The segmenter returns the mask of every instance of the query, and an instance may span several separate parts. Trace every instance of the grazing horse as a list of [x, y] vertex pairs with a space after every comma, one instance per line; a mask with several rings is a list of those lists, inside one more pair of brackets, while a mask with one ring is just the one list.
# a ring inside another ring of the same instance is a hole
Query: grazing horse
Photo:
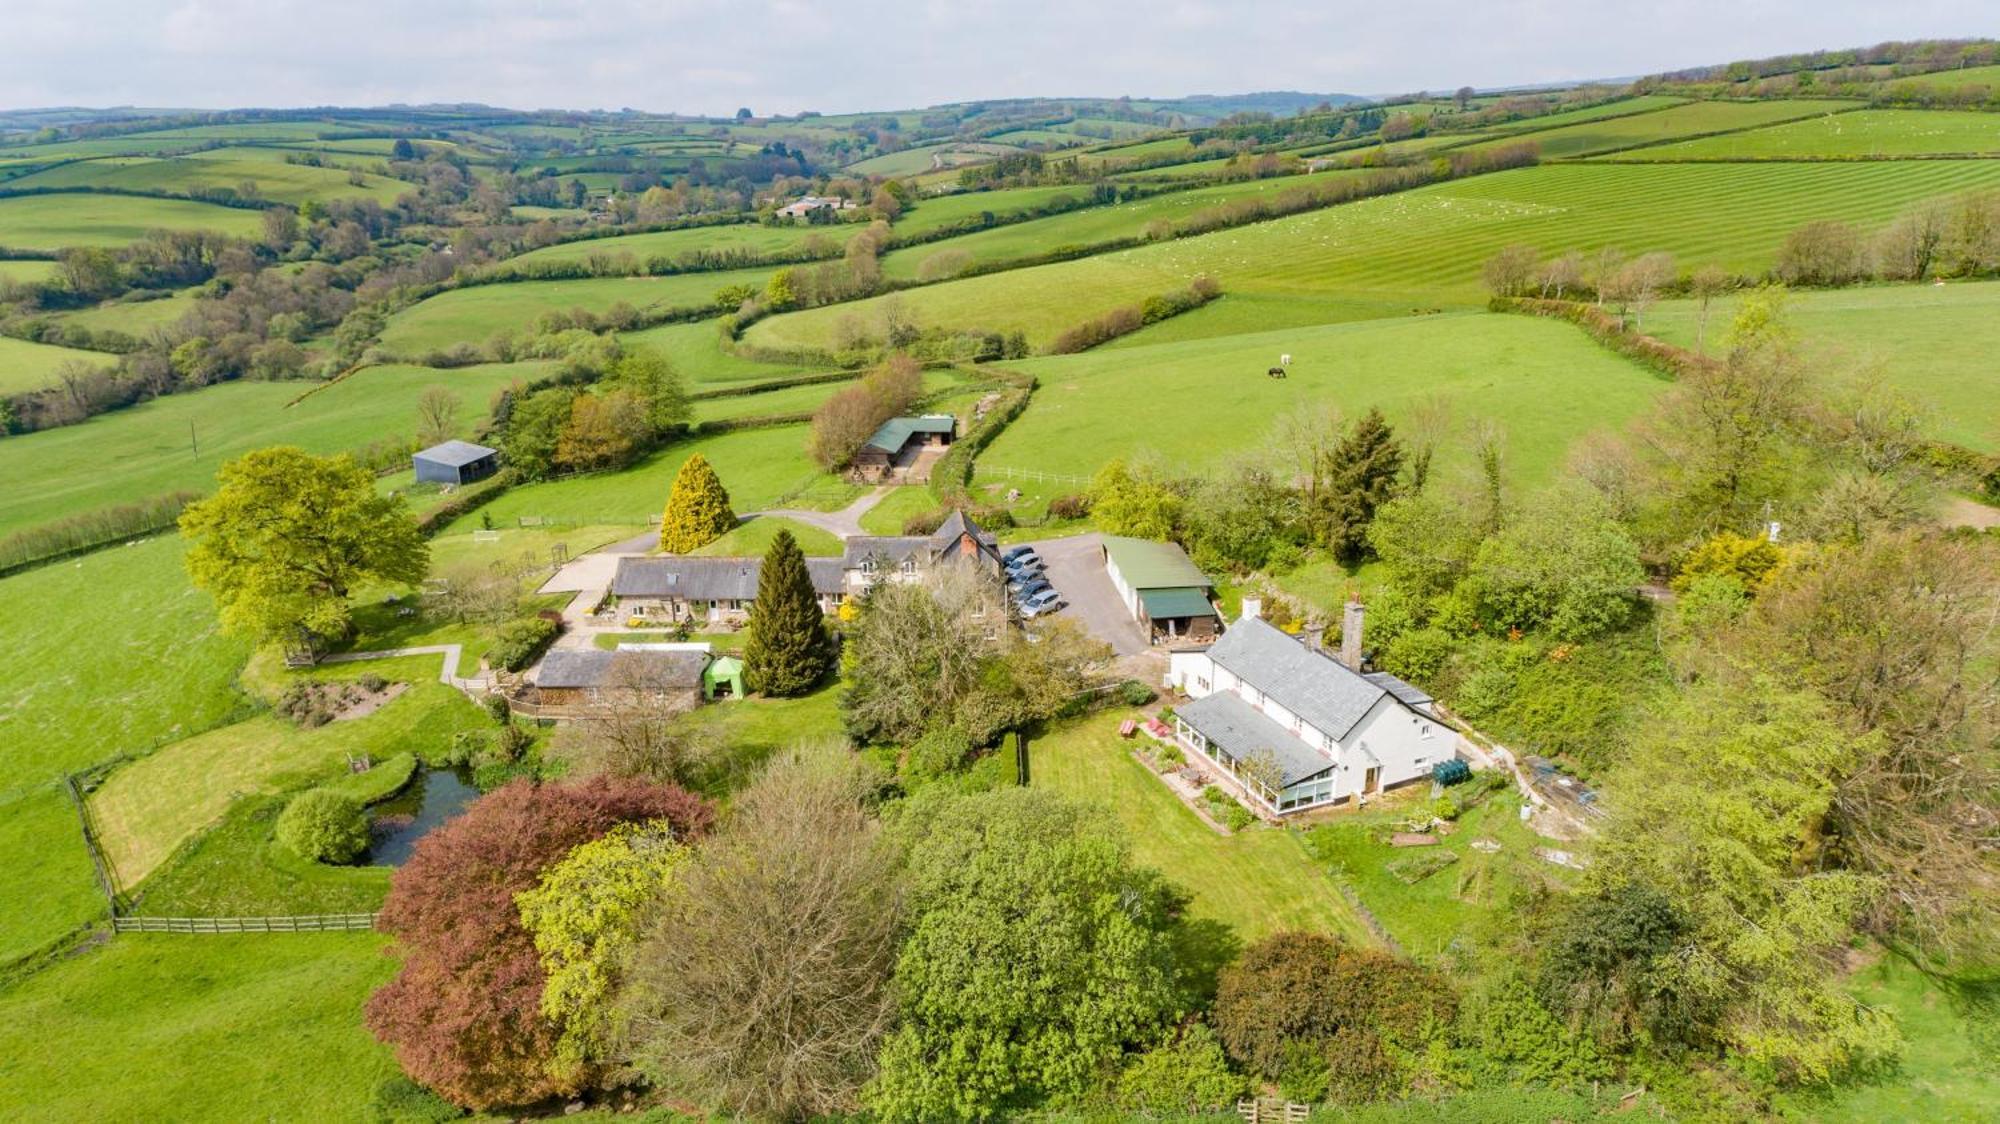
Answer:
[[1267, 377], [1279, 379], [1287, 378], [1287, 373], [1284, 367], [1280, 366], [1275, 366], [1267, 369]]

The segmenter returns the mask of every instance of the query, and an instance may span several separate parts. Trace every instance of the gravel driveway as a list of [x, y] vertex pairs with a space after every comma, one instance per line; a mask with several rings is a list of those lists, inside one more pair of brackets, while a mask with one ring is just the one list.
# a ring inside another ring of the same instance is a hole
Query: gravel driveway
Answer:
[[1047, 578], [1068, 604], [1058, 615], [1081, 621], [1092, 634], [1112, 645], [1117, 656], [1130, 656], [1149, 650], [1145, 635], [1122, 603], [1104, 568], [1100, 534], [1092, 533], [1030, 543], [1047, 565]]

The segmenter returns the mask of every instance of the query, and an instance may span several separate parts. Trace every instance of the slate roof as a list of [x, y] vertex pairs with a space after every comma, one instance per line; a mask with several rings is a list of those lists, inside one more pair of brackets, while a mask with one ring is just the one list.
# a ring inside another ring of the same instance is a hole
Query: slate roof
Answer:
[[956, 432], [956, 418], [951, 415], [923, 415], [912, 417], [896, 417], [884, 422], [864, 444], [891, 454], [898, 453], [913, 435], [928, 433], [938, 433], [949, 437]]
[[537, 687], [578, 689], [642, 684], [675, 687], [693, 687], [700, 685], [702, 673], [710, 658], [708, 653], [696, 650], [654, 651], [605, 649], [553, 649], [543, 657], [535, 679]]
[[1434, 698], [1420, 688], [1386, 672], [1364, 673], [1364, 678], [1382, 688], [1410, 708], [1427, 712]]
[[1106, 535], [1101, 539], [1108, 558], [1117, 569], [1126, 586], [1134, 590], [1191, 587], [1205, 589], [1214, 585], [1178, 545], [1141, 539]]
[[[762, 559], [749, 557], [628, 557], [620, 558], [611, 589], [614, 596], [676, 598], [695, 601], [750, 600], [756, 596]], [[806, 558], [806, 565], [816, 593], [824, 595], [841, 593], [844, 588], [842, 560], [829, 558]]]
[[982, 552], [998, 560], [997, 536], [983, 530], [960, 511], [954, 510], [930, 536], [859, 536], [845, 540], [842, 564], [846, 569], [859, 569], [863, 561], [872, 557], [884, 566], [893, 567], [912, 555], [927, 563], [935, 561], [947, 551], [952, 549], [963, 535], [970, 534], [981, 544]]
[[1330, 755], [1307, 744], [1297, 736], [1256, 710], [1234, 693], [1219, 691], [1174, 709], [1176, 716], [1240, 761], [1268, 750], [1278, 762], [1282, 776], [1281, 788], [1326, 771], [1335, 764]]
[[1278, 704], [1337, 741], [1343, 739], [1387, 692], [1386, 688], [1258, 618], [1248, 616], [1231, 627], [1207, 650], [1212, 662], [1234, 674]]
[[452, 467], [463, 467], [495, 454], [498, 450], [459, 440], [449, 440], [413, 454], [415, 458]]

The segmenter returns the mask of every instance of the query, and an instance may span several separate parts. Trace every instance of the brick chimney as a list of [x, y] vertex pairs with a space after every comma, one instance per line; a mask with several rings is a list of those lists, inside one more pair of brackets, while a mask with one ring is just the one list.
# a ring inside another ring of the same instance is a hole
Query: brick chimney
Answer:
[[1363, 651], [1364, 608], [1357, 594], [1352, 594], [1344, 607], [1341, 630], [1341, 662], [1357, 673], [1362, 671]]

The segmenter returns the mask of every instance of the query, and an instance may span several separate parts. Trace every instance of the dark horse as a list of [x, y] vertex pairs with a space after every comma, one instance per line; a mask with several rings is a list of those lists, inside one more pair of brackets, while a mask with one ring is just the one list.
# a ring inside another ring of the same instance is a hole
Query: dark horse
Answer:
[[1274, 366], [1267, 370], [1267, 377], [1282, 379], [1287, 377], [1287, 373], [1284, 367], [1280, 366]]

